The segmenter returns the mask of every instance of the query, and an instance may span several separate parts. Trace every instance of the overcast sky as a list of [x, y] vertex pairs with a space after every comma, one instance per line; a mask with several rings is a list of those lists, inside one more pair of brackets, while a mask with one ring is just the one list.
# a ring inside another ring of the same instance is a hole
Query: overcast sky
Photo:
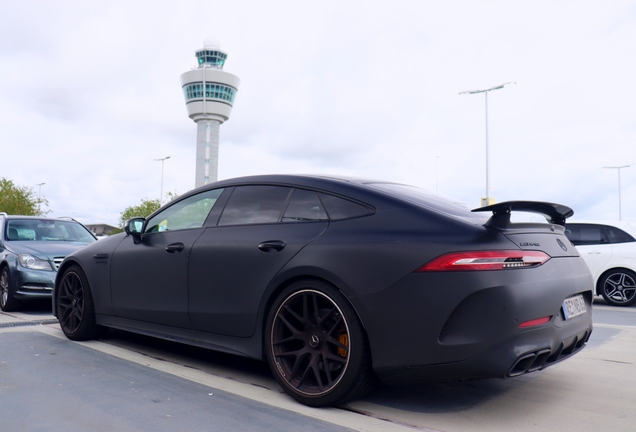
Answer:
[[[636, 163], [636, 1], [320, 1], [104, 1], [0, 0], [0, 175], [40, 193], [48, 200], [52, 216], [72, 216], [84, 223], [117, 224], [121, 211], [145, 198], [159, 198], [161, 185], [161, 163], [152, 160], [172, 156], [165, 162], [164, 191], [184, 193], [194, 187], [196, 124], [187, 117], [179, 76], [195, 66], [194, 52], [213, 36], [229, 55], [224, 69], [242, 79], [231, 117], [220, 129], [219, 178], [268, 173], [339, 174], [408, 183], [478, 206], [486, 188], [484, 95], [458, 95], [460, 91], [488, 88], [511, 80], [517, 84], [489, 93], [490, 195], [499, 201], [524, 199], [557, 202], [573, 207], [577, 219], [618, 219], [618, 170], [602, 168]], [[623, 220], [636, 220], [636, 165], [621, 170]]]

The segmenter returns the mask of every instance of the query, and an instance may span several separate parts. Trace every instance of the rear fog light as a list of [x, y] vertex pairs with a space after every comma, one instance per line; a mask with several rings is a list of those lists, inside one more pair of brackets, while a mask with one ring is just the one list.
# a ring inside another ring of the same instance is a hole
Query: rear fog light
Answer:
[[541, 325], [546, 323], [550, 321], [552, 317], [553, 316], [547, 316], [541, 318], [530, 320], [522, 323], [517, 327], [522, 328], [526, 328]]

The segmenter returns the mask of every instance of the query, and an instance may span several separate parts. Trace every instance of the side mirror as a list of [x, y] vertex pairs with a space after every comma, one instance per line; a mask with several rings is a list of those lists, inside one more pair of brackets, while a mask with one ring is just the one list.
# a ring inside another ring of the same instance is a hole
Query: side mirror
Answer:
[[141, 235], [143, 234], [146, 220], [143, 218], [132, 218], [126, 222], [124, 228], [127, 235], [132, 236], [135, 244], [141, 243]]

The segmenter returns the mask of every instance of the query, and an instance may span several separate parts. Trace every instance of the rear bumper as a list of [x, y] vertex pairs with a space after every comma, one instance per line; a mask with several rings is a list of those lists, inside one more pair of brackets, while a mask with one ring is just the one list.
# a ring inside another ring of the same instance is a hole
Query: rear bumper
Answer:
[[422, 382], [438, 382], [496, 377], [509, 378], [544, 369], [566, 359], [579, 352], [585, 346], [592, 332], [592, 326], [571, 335], [582, 326], [578, 323], [573, 326], [559, 329], [552, 326], [523, 332], [494, 346], [474, 357], [458, 362], [434, 365], [391, 368], [384, 368], [376, 370], [377, 375], [384, 383], [391, 384]]
[[[358, 311], [369, 336], [374, 370], [382, 381], [389, 383], [424, 381], [442, 381], [513, 376], [545, 368], [572, 355], [584, 347], [592, 331], [592, 278], [583, 260], [579, 257], [554, 258], [538, 268], [495, 271], [440, 273], [412, 273], [384, 291], [351, 299]], [[563, 300], [577, 294], [583, 295], [588, 312], [569, 320], [565, 319], [562, 308]], [[518, 324], [544, 317], [551, 317], [547, 323], [534, 327], [520, 328]]]

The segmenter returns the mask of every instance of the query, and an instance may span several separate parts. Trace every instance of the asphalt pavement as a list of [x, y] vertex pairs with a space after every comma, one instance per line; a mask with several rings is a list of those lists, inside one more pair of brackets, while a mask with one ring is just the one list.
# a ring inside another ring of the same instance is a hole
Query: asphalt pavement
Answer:
[[112, 356], [78, 344], [68, 342], [38, 331], [30, 331], [23, 327], [23, 331], [0, 332], [0, 345], [2, 349], [0, 356], [0, 397], [3, 414], [1, 421], [1, 431], [193, 431], [273, 431], [301, 429], [305, 431], [341, 431], [342, 427], [248, 399], [186, 379]]
[[595, 303], [594, 316], [595, 328], [587, 347], [575, 356], [544, 371], [515, 378], [381, 388], [363, 399], [338, 408], [314, 409], [298, 404], [280, 390], [265, 363], [115, 330], [102, 340], [79, 343], [67, 340], [45, 307], [10, 314], [0, 313], [0, 431], [161, 431], [165, 430], [220, 431], [356, 430], [363, 431], [530, 431], [555, 429], [569, 431], [633, 431], [636, 419], [632, 404], [636, 378], [636, 307], [622, 308], [606, 306], [601, 299]]

